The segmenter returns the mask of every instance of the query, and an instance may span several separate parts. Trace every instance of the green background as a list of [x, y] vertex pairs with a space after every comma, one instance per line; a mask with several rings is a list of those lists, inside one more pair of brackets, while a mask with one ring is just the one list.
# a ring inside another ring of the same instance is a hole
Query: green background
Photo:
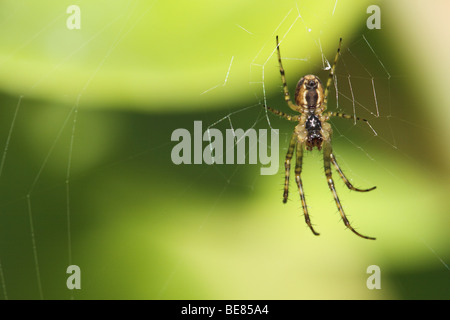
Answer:
[[[448, 45], [442, 41], [450, 29], [443, 13], [448, 11], [447, 4], [426, 5], [425, 1], [265, 1], [57, 1], [4, 1], [0, 5], [0, 170], [0, 299], [433, 299], [450, 299], [449, 172], [449, 99], [447, 95]], [[351, 193], [334, 173], [338, 193], [353, 226], [363, 234], [376, 237], [376, 242], [359, 238], [344, 227], [326, 182], [320, 153], [315, 151], [305, 154], [302, 177], [312, 221], [321, 235], [316, 238], [305, 224], [295, 183], [291, 183], [289, 203], [282, 205], [283, 160], [294, 124], [265, 113], [262, 104], [290, 113], [284, 102], [275, 51], [275, 34], [280, 36], [283, 61], [291, 94], [300, 76], [311, 73], [327, 79], [326, 60], [333, 61], [340, 36], [344, 39], [342, 54], [337, 66], [338, 98], [333, 87], [330, 93], [329, 110], [356, 114], [368, 119], [376, 134], [366, 125], [343, 119], [333, 119], [334, 151], [343, 170], [358, 188], [377, 186], [371, 193]], [[193, 132], [194, 120], [223, 131], [230, 128], [280, 129], [280, 170], [273, 176], [261, 176], [260, 165], [173, 165], [171, 133], [181, 127]], [[66, 289], [66, 268], [73, 263], [81, 268], [81, 290]], [[368, 5], [381, 6], [381, 30], [369, 30], [366, 25]], [[81, 30], [68, 30], [66, 9], [75, 3], [81, 10]], [[368, 290], [366, 269], [373, 264], [381, 268], [381, 290]]]

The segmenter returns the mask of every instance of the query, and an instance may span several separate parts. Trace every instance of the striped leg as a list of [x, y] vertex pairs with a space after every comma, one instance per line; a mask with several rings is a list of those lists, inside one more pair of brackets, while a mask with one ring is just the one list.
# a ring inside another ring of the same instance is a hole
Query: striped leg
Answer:
[[329, 141], [324, 141], [323, 151], [324, 163], [325, 173], [329, 187], [332, 193], [334, 198], [340, 214], [344, 223], [352, 232], [361, 237], [366, 239], [375, 240], [375, 238], [371, 237], [365, 236], [357, 232], [350, 224], [345, 214], [343, 209], [336, 191], [332, 177], [331, 166], [331, 159], [332, 150], [331, 145]]
[[308, 212], [308, 211], [305, 199], [301, 177], [302, 166], [303, 150], [303, 146], [301, 143], [297, 143], [296, 152], [296, 156], [295, 177], [296, 181], [299, 191], [301, 201], [305, 219], [305, 221], [315, 236], [320, 234], [316, 232], [312, 226]]
[[278, 59], [281, 77], [283, 85], [284, 94], [285, 100], [289, 106], [292, 110], [298, 111], [298, 106], [294, 104], [291, 100], [288, 88], [286, 81], [284, 68], [283, 68], [282, 64], [280, 51], [278, 39], [278, 36], [276, 36], [276, 40]]
[[349, 189], [356, 191], [363, 192], [367, 192], [375, 189], [376, 187], [375, 185], [374, 187], [367, 189], [363, 189], [355, 188], [346, 177], [340, 168], [336, 160], [334, 155], [331, 153], [330, 155], [331, 161], [338, 172], [340, 176]]
[[338, 117], [346, 119], [355, 119], [359, 121], [362, 121], [368, 123], [368, 120], [362, 118], [356, 117], [354, 116], [356, 115], [350, 115], [342, 113], [336, 112], [330, 112], [332, 111], [328, 112], [325, 114], [329, 117]]
[[294, 151], [297, 140], [297, 136], [295, 132], [294, 132], [291, 138], [287, 154], [286, 153], [285, 166], [285, 180], [283, 198], [283, 203], [286, 203], [288, 198], [289, 188], [290, 165], [290, 164]]
[[290, 121], [298, 122], [300, 117], [301, 116], [295, 115], [297, 116], [292, 116], [277, 110], [271, 108], [267, 106], [264, 106], [265, 108], [273, 113]]
[[335, 68], [337, 63], [341, 48], [342, 38], [340, 38], [339, 45], [337, 51], [332, 67], [331, 67], [327, 82], [324, 94], [324, 101], [322, 111], [323, 111], [327, 108], [327, 104], [329, 89], [333, 80], [335, 72]]

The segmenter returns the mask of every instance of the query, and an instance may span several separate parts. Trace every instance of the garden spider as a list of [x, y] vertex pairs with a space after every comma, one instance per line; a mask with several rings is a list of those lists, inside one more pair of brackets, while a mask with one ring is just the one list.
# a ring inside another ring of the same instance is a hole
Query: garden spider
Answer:
[[306, 204], [301, 177], [303, 153], [304, 149], [311, 150], [316, 147], [319, 150], [323, 149], [324, 167], [328, 185], [332, 193], [338, 209], [344, 223], [352, 232], [361, 237], [366, 239], [375, 240], [375, 238], [362, 235], [355, 230], [350, 224], [344, 212], [335, 188], [331, 170], [331, 163], [333, 165], [342, 179], [349, 189], [356, 191], [363, 192], [374, 190], [376, 186], [369, 189], [359, 189], [354, 187], [346, 177], [340, 168], [332, 151], [331, 139], [332, 133], [331, 125], [327, 121], [332, 117], [339, 117], [347, 119], [354, 119], [366, 122], [368, 120], [337, 112], [325, 111], [327, 107], [327, 101], [329, 88], [333, 80], [336, 65], [340, 52], [342, 39], [341, 37], [333, 65], [330, 70], [326, 86], [324, 91], [320, 79], [314, 75], [307, 75], [301, 78], [296, 86], [295, 99], [295, 103], [291, 101], [290, 95], [286, 82], [285, 73], [282, 64], [278, 39], [277, 35], [276, 40], [278, 59], [283, 87], [285, 100], [290, 108], [295, 111], [301, 114], [292, 116], [266, 106], [264, 107], [273, 113], [290, 121], [299, 122], [292, 135], [286, 156], [285, 165], [285, 178], [283, 198], [283, 203], [287, 203], [288, 195], [290, 168], [290, 164], [295, 149], [296, 153], [295, 178], [299, 191], [304, 214], [305, 220], [314, 235], [320, 235], [314, 229], [310, 220]]

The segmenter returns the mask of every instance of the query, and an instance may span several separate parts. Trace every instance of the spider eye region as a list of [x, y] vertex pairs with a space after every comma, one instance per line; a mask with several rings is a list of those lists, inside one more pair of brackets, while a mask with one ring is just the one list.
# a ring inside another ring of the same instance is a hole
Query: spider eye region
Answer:
[[310, 81], [306, 81], [305, 84], [306, 88], [309, 89], [317, 89], [317, 82], [314, 80], [308, 80]]

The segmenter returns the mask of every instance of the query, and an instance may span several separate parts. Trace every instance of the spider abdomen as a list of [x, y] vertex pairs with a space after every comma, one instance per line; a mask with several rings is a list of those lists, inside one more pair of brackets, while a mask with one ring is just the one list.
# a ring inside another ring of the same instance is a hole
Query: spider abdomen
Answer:
[[322, 127], [322, 125], [320, 119], [315, 115], [310, 115], [307, 119], [305, 123], [305, 128], [307, 132], [306, 145], [307, 150], [311, 150], [315, 147], [316, 147], [320, 150], [322, 147], [323, 138], [321, 133]]

